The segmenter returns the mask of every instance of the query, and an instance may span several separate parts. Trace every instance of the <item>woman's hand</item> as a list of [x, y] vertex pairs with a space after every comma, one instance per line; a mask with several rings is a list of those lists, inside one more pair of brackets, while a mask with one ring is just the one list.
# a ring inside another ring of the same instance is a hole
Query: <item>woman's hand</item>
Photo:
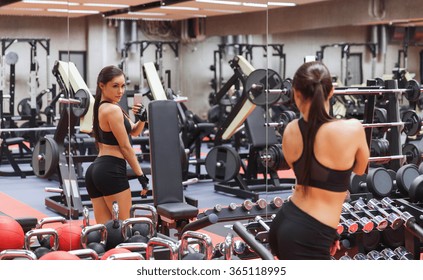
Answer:
[[146, 122], [147, 120], [147, 113], [146, 109], [144, 105], [140, 103], [136, 104], [134, 104], [132, 108], [132, 111], [135, 116], [138, 120], [142, 122]]
[[340, 250], [340, 242], [339, 240], [335, 240], [332, 245], [330, 249], [330, 255], [333, 256], [336, 254], [337, 250]]

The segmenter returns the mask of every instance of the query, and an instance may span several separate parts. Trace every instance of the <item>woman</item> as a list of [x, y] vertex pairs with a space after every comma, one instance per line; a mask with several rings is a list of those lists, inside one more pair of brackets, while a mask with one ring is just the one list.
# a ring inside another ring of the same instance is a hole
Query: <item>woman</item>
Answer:
[[288, 164], [293, 170], [297, 180], [295, 188], [290, 198], [281, 208], [272, 222], [269, 234], [269, 241], [272, 252], [280, 259], [290, 260], [308, 259], [330, 259], [339, 247], [337, 240], [336, 228], [339, 222], [343, 203], [347, 194], [351, 173], [363, 174], [367, 168], [369, 156], [369, 150], [362, 124], [357, 119], [343, 120], [337, 120], [329, 115], [330, 99], [334, 93], [331, 76], [325, 65], [320, 62], [307, 62], [297, 70], [293, 80], [293, 98], [301, 114], [300, 119], [289, 122], [283, 134], [282, 150]]
[[[95, 160], [88, 168], [85, 175], [86, 187], [92, 203], [96, 222], [104, 224], [108, 221], [112, 219], [112, 205], [115, 200], [119, 206], [119, 219], [122, 220], [129, 218], [132, 201], [130, 186], [128, 181], [126, 163], [132, 168], [143, 188], [141, 192], [142, 196], [146, 195], [148, 188], [148, 178], [144, 175], [130, 142], [130, 136], [136, 136], [140, 134], [144, 127], [145, 123], [139, 120], [134, 124], [130, 119], [127, 113], [122, 110], [118, 103], [122, 97], [125, 91], [125, 77], [122, 71], [118, 67], [112, 66], [107, 66], [102, 69], [98, 76], [94, 108], [93, 132], [99, 152], [98, 156]], [[132, 109], [135, 115], [141, 110], [142, 104], [135, 104]]]

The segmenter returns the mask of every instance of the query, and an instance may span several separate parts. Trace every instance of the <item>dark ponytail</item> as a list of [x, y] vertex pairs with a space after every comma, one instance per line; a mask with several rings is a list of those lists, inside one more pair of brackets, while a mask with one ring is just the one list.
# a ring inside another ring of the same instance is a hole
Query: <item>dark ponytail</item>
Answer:
[[294, 76], [293, 83], [293, 87], [301, 93], [304, 100], [310, 100], [311, 104], [307, 122], [307, 135], [306, 139], [303, 139], [305, 148], [306, 146], [308, 153], [304, 155], [305, 157], [305, 169], [302, 174], [303, 178], [298, 178], [306, 185], [308, 185], [311, 171], [311, 160], [314, 153], [314, 143], [317, 132], [322, 124], [332, 121], [334, 118], [327, 113], [325, 106], [326, 102], [332, 89], [332, 81], [330, 73], [326, 66], [320, 62], [309, 62], [304, 64], [299, 68]]
[[106, 84], [114, 78], [119, 76], [124, 75], [123, 71], [119, 68], [115, 66], [111, 65], [112, 66], [107, 66], [102, 69], [99, 74], [97, 80], [95, 99], [93, 111], [94, 116], [93, 117], [93, 133], [95, 140], [96, 146], [98, 146], [99, 132], [99, 120], [98, 116], [99, 108], [102, 96], [102, 91], [100, 87], [100, 83]]

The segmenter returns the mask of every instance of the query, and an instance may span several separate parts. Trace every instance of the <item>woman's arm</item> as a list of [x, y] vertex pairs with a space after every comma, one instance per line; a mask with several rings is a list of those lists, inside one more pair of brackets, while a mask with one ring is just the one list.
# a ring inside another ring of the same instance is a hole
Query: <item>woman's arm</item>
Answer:
[[355, 163], [353, 168], [353, 172], [358, 175], [362, 175], [367, 170], [370, 154], [370, 152], [369, 147], [367, 143], [366, 137], [365, 130], [362, 124], [358, 121], [352, 123], [355, 129], [355, 138], [354, 136], [355, 141], [353, 142], [357, 143], [357, 150], [355, 156]]
[[[139, 136], [142, 132], [145, 126], [145, 122], [140, 120], [139, 120], [135, 123], [134, 123], [131, 121], [130, 120], [131, 126], [132, 128], [130, 133], [132, 137], [133, 136]], [[142, 106], [141, 104], [134, 104], [134, 105], [132, 108], [133, 113], [136, 114], [138, 113]]]
[[105, 116], [110, 128], [118, 142], [122, 154], [134, 172], [137, 176], [141, 176], [143, 173], [139, 163], [132, 146], [131, 146], [124, 124], [124, 116], [121, 110], [118, 106], [113, 106], [108, 113], [103, 116]]

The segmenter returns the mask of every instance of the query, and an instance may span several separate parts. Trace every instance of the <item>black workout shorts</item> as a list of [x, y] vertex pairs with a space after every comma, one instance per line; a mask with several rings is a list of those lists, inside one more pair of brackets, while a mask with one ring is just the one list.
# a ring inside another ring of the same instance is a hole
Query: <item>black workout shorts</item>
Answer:
[[273, 254], [277, 256], [281, 260], [331, 260], [330, 249], [337, 235], [336, 231], [337, 230], [322, 223], [300, 209], [291, 201], [287, 201], [282, 206], [273, 220], [270, 227], [269, 236], [269, 244]]
[[124, 191], [130, 187], [128, 180], [127, 175], [126, 161], [124, 159], [111, 156], [100, 156], [102, 157], [97, 157], [87, 169], [85, 175], [85, 180], [87, 191], [91, 199], [103, 196], [107, 196], [115, 194]]

